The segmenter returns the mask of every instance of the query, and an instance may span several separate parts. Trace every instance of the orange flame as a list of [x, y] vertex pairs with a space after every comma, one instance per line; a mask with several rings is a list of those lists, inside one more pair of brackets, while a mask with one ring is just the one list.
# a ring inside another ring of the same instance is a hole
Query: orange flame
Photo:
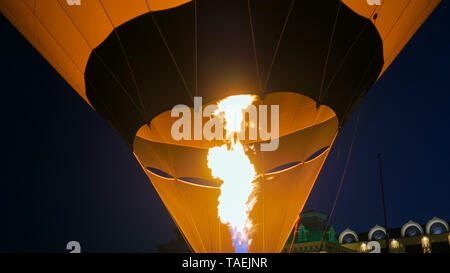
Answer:
[[251, 211], [255, 200], [251, 200], [251, 196], [255, 189], [254, 181], [256, 177], [256, 172], [254, 167], [245, 153], [244, 148], [240, 141], [235, 139], [234, 135], [240, 132], [244, 122], [244, 110], [250, 106], [255, 99], [255, 96], [247, 95], [239, 95], [226, 98], [218, 103], [218, 109], [213, 115], [222, 115], [225, 125], [226, 135], [231, 144], [210, 148], [208, 154], [208, 166], [211, 170], [212, 176], [223, 181], [220, 188], [221, 192], [219, 199], [218, 212], [221, 222], [229, 226], [234, 246], [236, 252], [248, 252], [248, 248], [251, 243], [249, 235], [252, 229], [252, 224], [249, 215]]

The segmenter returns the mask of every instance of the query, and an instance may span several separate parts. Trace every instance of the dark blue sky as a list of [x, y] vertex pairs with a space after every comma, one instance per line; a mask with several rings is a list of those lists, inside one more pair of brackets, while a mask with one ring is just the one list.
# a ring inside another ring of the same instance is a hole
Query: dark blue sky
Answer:
[[[71, 88], [4, 18], [0, 16], [0, 61], [0, 76], [2, 131], [1, 137], [2, 149], [0, 204], [0, 252], [64, 252], [67, 241], [79, 240], [85, 252], [153, 252], [157, 244], [169, 241], [172, 236], [173, 223], [156, 193], [123, 141]], [[383, 224], [377, 153], [383, 153], [385, 187], [389, 226], [398, 227], [411, 219], [423, 224], [436, 215], [450, 222], [450, 173], [449, 169], [450, 109], [449, 75], [450, 51], [450, 2], [444, 0], [358, 107], [361, 111], [359, 126], [348, 171], [332, 222], [338, 233], [347, 227], [366, 232], [375, 224]], [[313, 209], [329, 214], [344, 167], [356, 120], [356, 111], [341, 132], [306, 205], [305, 210]]]

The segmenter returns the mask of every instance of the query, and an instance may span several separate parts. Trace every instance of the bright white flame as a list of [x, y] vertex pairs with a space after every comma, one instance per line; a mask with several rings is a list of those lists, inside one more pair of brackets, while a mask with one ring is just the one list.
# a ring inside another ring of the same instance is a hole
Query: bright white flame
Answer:
[[244, 110], [250, 106], [255, 99], [255, 97], [250, 95], [237, 95], [235, 96], [231, 96], [221, 101], [217, 104], [218, 108], [213, 115], [218, 115], [223, 113], [225, 122], [225, 129], [228, 138], [235, 133], [240, 133], [242, 124], [244, 121]]
[[212, 176], [223, 181], [220, 188], [221, 192], [219, 199], [218, 212], [220, 221], [230, 226], [230, 230], [234, 246], [236, 252], [248, 252], [248, 248], [251, 242], [249, 238], [249, 233], [253, 227], [249, 216], [255, 200], [250, 200], [255, 187], [253, 182], [256, 177], [256, 172], [254, 167], [245, 153], [244, 148], [240, 142], [235, 140], [234, 135], [240, 132], [244, 121], [244, 110], [251, 105], [256, 97], [249, 95], [230, 96], [218, 103], [218, 109], [213, 115], [218, 115], [223, 114], [223, 118], [225, 123], [225, 128], [230, 145], [226, 145], [210, 148], [208, 155], [208, 166], [211, 170]]

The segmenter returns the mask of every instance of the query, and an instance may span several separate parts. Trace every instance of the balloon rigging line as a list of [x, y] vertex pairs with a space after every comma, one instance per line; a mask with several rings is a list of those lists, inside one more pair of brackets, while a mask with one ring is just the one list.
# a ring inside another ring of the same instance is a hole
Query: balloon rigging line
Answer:
[[[377, 9], [376, 6], [374, 10], [371, 15], [371, 16], [364, 25], [361, 31], [353, 42], [349, 49], [346, 53], [344, 57], [341, 61], [336, 71], [330, 81], [330, 82], [325, 90], [324, 95], [324, 97], [326, 93], [330, 88], [336, 77], [338, 73], [342, 67], [347, 57], [362, 34], [367, 26], [368, 26], [371, 19], [372, 18], [373, 18]], [[409, 0], [398, 17], [394, 23], [391, 27], [389, 31], [382, 41], [386, 40], [389, 35], [390, 35], [392, 31], [399, 21], [403, 14], [411, 3], [411, 0]], [[381, 43], [380, 47], [382, 47], [384, 43]], [[380, 9], [384, 6], [382, 5], [381, 4]]]
[[247, 3], [248, 9], [249, 21], [251, 32], [252, 43], [254, 56], [255, 61], [256, 71], [258, 83], [258, 87], [261, 91], [262, 89], [262, 83], [261, 78], [259, 65], [257, 52], [256, 45], [255, 37], [253, 20], [251, 8], [251, 4], [250, 0], [248, 0]]
[[112, 70], [110, 68], [97, 53], [95, 49], [91, 51], [95, 54], [95, 55], [100, 61], [106, 69], [108, 72], [114, 79], [134, 106], [145, 122], [145, 116], [143, 112], [141, 111], [139, 107], [125, 87], [116, 76]]
[[[299, 213], [296, 221], [295, 224], [294, 232], [291, 244], [289, 249], [289, 253], [291, 253], [291, 252], [297, 231], [298, 224], [300, 219], [300, 215], [301, 211]], [[315, 115], [314, 120], [317, 120], [317, 117], [319, 113], [319, 111], [316, 111]], [[298, 106], [297, 108], [294, 116], [297, 115], [298, 110]], [[311, 140], [305, 142], [305, 143], [309, 145]], [[332, 143], [334, 143], [336, 136], [335, 136]], [[303, 160], [301, 164], [304, 164], [304, 160]], [[332, 144], [331, 144], [329, 149], [331, 149]], [[322, 162], [322, 166], [323, 166], [324, 162]]]
[[195, 45], [194, 43], [195, 49], [195, 96], [198, 96], [198, 21], [197, 0], [194, 0], [194, 24], [195, 31], [194, 32], [195, 37], [194, 39]]
[[[32, 20], [34, 21], [34, 25], [35, 29], [38, 42], [38, 43], [41, 47], [41, 40], [39, 35], [38, 34], [38, 29], [37, 22], [36, 20]], [[35, 1], [33, 5], [33, 8], [32, 13], [35, 18], [36, 16], [36, 11], [37, 1]], [[22, 4], [23, 2], [24, 4], [26, 3], [22, 0]]]
[[[145, 116], [142, 111], [138, 106], [128, 91], [122, 84], [110, 68], [104, 61], [97, 53], [96, 50], [91, 47], [88, 41], [78, 27], [73, 21], [71, 17], [67, 14], [66, 10], [62, 7], [60, 2], [58, 0], [57, 2], [60, 8], [68, 18], [71, 22], [72, 24], [83, 38], [87, 45], [98, 59], [99, 59], [108, 72], [114, 79], [121, 88], [125, 94], [134, 106], [143, 119], [145, 120]], [[40, 22], [39, 18], [35, 17], [45, 28], [47, 31], [59, 45], [59, 44], [55, 38], [47, 28], [47, 27]], [[83, 75], [84, 74], [86, 73], [81, 72], [81, 68], [80, 71]], [[105, 13], [107, 14], [106, 11], [105, 9]], [[66, 53], [68, 56], [70, 55]], [[91, 85], [93, 86], [92, 82]], [[85, 76], [86, 79], [86, 74]]]
[[393, 25], [391, 27], [389, 31], [383, 39], [383, 41], [387, 39], [391, 33], [394, 28], [397, 24], [410, 4], [412, 0], [409, 0], [407, 4], [405, 6], [400, 14]]
[[[332, 215], [334, 214], [335, 207], [341, 191], [343, 183], [348, 167], [350, 159], [354, 141], [356, 136], [360, 115], [360, 108], [358, 108], [357, 120], [356, 122], [355, 129], [352, 141], [347, 159], [343, 175], [342, 176], [336, 196], [329, 216], [327, 222], [325, 229], [324, 229], [320, 245], [318, 252], [321, 250], [325, 237], [326, 232], [331, 222]], [[375, 56], [383, 47], [382, 43], [375, 52], [361, 79], [358, 86], [361, 86], [364, 79], [371, 66]], [[399, 16], [395, 22], [391, 27], [389, 31], [385, 37], [384, 40], [388, 37], [399, 20], [411, 2], [411, 0], [407, 3]], [[373, 18], [373, 14], [375, 13], [376, 9], [375, 9], [372, 14], [371, 18]], [[346, 111], [347, 113], [349, 108], [348, 107]]]
[[[433, 1], [429, 1], [427, 7], [423, 9], [423, 11], [420, 17], [417, 18], [422, 18], [426, 13], [428, 8], [432, 2]], [[396, 50], [400, 45], [398, 45], [392, 52], [386, 60], [389, 60], [391, 58], [392, 54], [395, 54]], [[406, 33], [404, 37], [403, 35], [402, 41], [405, 39], [403, 38], [408, 36], [407, 35], [411, 32], [409, 31], [407, 32]], [[389, 35], [390, 35], [392, 31], [392, 27], [388, 34]], [[411, 0], [409, 1], [407, 7], [411, 2]], [[413, 26], [410, 27], [412, 28], [408, 30], [410, 30], [415, 27]], [[406, 8], [405, 8], [402, 13], [403, 14]], [[396, 22], [397, 23], [399, 19], [399, 17]], [[387, 39], [387, 38], [388, 37], [384, 38]]]
[[[8, 6], [4, 6], [4, 10], [2, 12], [5, 17], [5, 18], [9, 19], [3, 22], [2, 23], [2, 24], [7, 25], [7, 23], [10, 19], [12, 24], [13, 19], [16, 19], [12, 16], [12, 12], [11, 14], [7, 13], [10, 12], [7, 7]], [[20, 21], [21, 20], [18, 20], [14, 22], [21, 28], [24, 33], [28, 33], [31, 39], [29, 40], [33, 41], [32, 39], [33, 33], [29, 32]], [[41, 45], [39, 35], [36, 35], [38, 44]], [[35, 30], [37, 34], [37, 24], [36, 20], [34, 20]], [[31, 11], [30, 7], [29, 9], [33, 14], [34, 16], [34, 11]], [[21, 2], [24, 4], [25, 4], [23, 1]], [[18, 27], [18, 31], [20, 31], [19, 29]]]
[[[383, 44], [380, 44], [376, 50], [375, 50], [370, 62], [365, 71], [359, 83], [358, 82], [357, 90], [361, 90], [360, 89], [366, 76], [370, 69], [373, 63], [376, 59], [376, 55], [383, 49]], [[384, 38], [383, 41], [387, 39], [398, 22], [400, 18], [403, 14], [411, 2], [411, 0], [410, 0], [407, 5], [406, 4], [400, 15], [391, 27], [387, 34]], [[344, 113], [344, 117], [352, 108], [351, 107], [353, 104], [348, 105]], [[423, 14], [426, 12], [426, 8], [425, 8]], [[381, 5], [380, 10], [382, 6]]]
[[[371, 59], [371, 60], [365, 70], [365, 71], [358, 84], [356, 90], [362, 90], [360, 89], [363, 84], [363, 82], [367, 75], [373, 63], [376, 59], [377, 54], [380, 50], [382, 48], [378, 48], [374, 53]], [[344, 118], [350, 110], [351, 110], [353, 105], [355, 105], [354, 101], [358, 99], [353, 97], [351, 103], [347, 106], [345, 111], [344, 114]], [[359, 96], [359, 94], [356, 94], [356, 96]], [[343, 123], [345, 122], [344, 120]]]
[[300, 218], [300, 214], [297, 219], [295, 224], [293, 236], [289, 249], [289, 253], [291, 253], [291, 252], [293, 245], [297, 232], [299, 222]]
[[148, 1], [145, 1], [149, 12], [156, 27], [164, 44], [167, 49], [169, 55], [176, 68], [178, 73], [185, 88], [187, 92], [189, 97], [193, 104], [193, 97], [189, 87], [181, 70], [172, 51], [169, 46], [167, 41], [155, 17], [152, 10], [150, 8]]
[[132, 80], [135, 86], [137, 92], [138, 98], [143, 109], [143, 114], [144, 112], [146, 124], [150, 125], [150, 118], [146, 110], [146, 109], [141, 93], [141, 91], [137, 82], [135, 74], [130, 63], [129, 59], [122, 42], [118, 32], [115, 28], [114, 32], [119, 42], [120, 47], [123, 55], [125, 59], [129, 70], [132, 77]]
[[333, 203], [332, 208], [328, 217], [326, 225], [324, 229], [318, 251], [316, 252], [320, 252], [325, 238], [325, 235], [331, 222], [332, 217], [334, 213], [340, 194], [342, 190], [343, 184], [349, 165], [353, 149], [353, 147], [357, 134], [359, 123], [361, 111], [359, 107], [358, 110], [353, 135], [349, 150], [345, 164], [344, 170], [341, 179], [339, 183], [338, 189]]
[[[339, 73], [347, 58], [349, 56], [357, 42], [359, 41], [359, 39], [362, 35], [369, 24], [370, 20], [369, 18], [363, 26], [361, 30], [352, 42], [352, 43], [347, 50], [346, 53], [340, 62], [336, 70], [333, 74], [333, 75], [330, 79], [330, 81], [326, 88], [323, 92], [323, 97], [325, 96], [334, 82], [334, 81]], [[375, 8], [373, 12], [374, 14], [375, 10]]]
[[[177, 228], [189, 249], [190, 253], [194, 253], [195, 252], [190, 244], [182, 231], [182, 230], [175, 220], [170, 211], [168, 211], [170, 216], [176, 227]], [[138, 162], [142, 168], [146, 171], [146, 169], [140, 159], [135, 155], [135, 157]], [[155, 190], [159, 196], [159, 194], [160, 194], [157, 188], [155, 186]], [[151, 146], [150, 149], [152, 149]], [[166, 209], [168, 210], [167, 207]]]
[[[375, 59], [377, 53], [383, 48], [381, 44], [378, 49], [375, 52], [369, 65], [366, 69], [362, 79], [360, 81], [358, 85], [358, 87], [359, 89], [362, 84], [362, 82], [368, 72], [370, 68], [370, 67]], [[399, 17], [390, 29], [390, 30], [386, 36], [385, 36], [384, 40], [388, 37], [395, 26], [399, 20], [399, 18], [402, 16], [400, 15]], [[405, 6], [401, 14], [403, 14], [407, 7], [411, 1]], [[425, 8], [423, 14], [422, 12], [422, 16], [426, 12], [427, 8]], [[347, 109], [345, 113], [347, 113], [349, 109], [349, 107], [347, 107]], [[324, 237], [322, 237], [322, 238], [321, 247], [323, 242]], [[329, 223], [329, 221], [327, 225], [328, 227]], [[325, 231], [326, 233], [326, 228]], [[320, 252], [320, 247], [319, 250]], [[394, 51], [395, 53], [395, 50]], [[359, 116], [359, 113], [358, 114]]]
[[[297, 229], [298, 223], [300, 219], [300, 211], [297, 216], [297, 220], [295, 222], [294, 234], [292, 240], [291, 245], [289, 249], [289, 253], [291, 253], [292, 246], [295, 238], [295, 234], [297, 233]], [[306, 147], [309, 145], [312, 140], [310, 139], [305, 141]], [[317, 116], [319, 113], [319, 111], [316, 111], [316, 113], [314, 117], [314, 120], [317, 120]], [[298, 107], [297, 107], [295, 111], [295, 116], [297, 115]], [[284, 213], [284, 218], [286, 218], [287, 210]], [[301, 160], [303, 161], [299, 164], [304, 164], [305, 162], [305, 160]], [[278, 240], [281, 236], [281, 230], [279, 235]], [[291, 201], [293, 200], [289, 200], [289, 204], [293, 202]], [[333, 142], [334, 144], [334, 139]], [[323, 166], [323, 161], [322, 164]], [[290, 198], [292, 199], [292, 197]], [[330, 146], [331, 148], [331, 145]]]
[[[34, 16], [37, 22], [38, 21], [48, 33], [55, 42], [64, 52], [71, 61], [73, 64], [81, 74], [83, 74], [82, 70], [80, 68], [73, 59], [68, 53], [55, 38], [51, 32], [50, 34], [50, 32], [46, 26], [40, 21], [38, 17]], [[34, 12], [23, 2], [25, 0], [22, 0], [22, 3], [28, 8], [30, 12]]]
[[[46, 30], [48, 34], [70, 60], [77, 69], [82, 75], [84, 74], [81, 69], [71, 56], [66, 50], [59, 42], [50, 31], [45, 24], [42, 23], [40, 19], [36, 16], [33, 13], [34, 17], [39, 24]], [[125, 94], [131, 102], [135, 107], [138, 112], [142, 115], [142, 113], [128, 93], [120, 83], [117, 79], [112, 71], [108, 69], [108, 67], [96, 53], [93, 49], [93, 53], [101, 60], [103, 64], [107, 69], [108, 71], [118, 83], [121, 87]], [[83, 37], [87, 43], [85, 38], [81, 33], [79, 29], [77, 27], [77, 29]], [[29, 5], [24, 5], [31, 11], [29, 12], [34, 12], [27, 6]], [[90, 80], [86, 76], [85, 74], [85, 80]], [[69, 18], [73, 25], [73, 21]], [[63, 8], [60, 6], [63, 10], [65, 12]], [[96, 95], [100, 98], [101, 100], [100, 96]], [[91, 85], [93, 86], [92, 82]]]
[[124, 137], [125, 139], [126, 135], [123, 130], [119, 125], [119, 124], [114, 121], [115, 118], [114, 117], [111, 110], [109, 108], [106, 103], [102, 100], [97, 91], [97, 90], [92, 83], [88, 78], [85, 78], [87, 82], [92, 88], [92, 90], [97, 98], [99, 99], [100, 103], [104, 106], [106, 111], [108, 112], [111, 119], [110, 122], [111, 122], [114, 129], [116, 129], [118, 134], [122, 136], [123, 139]]
[[[198, 45], [198, 8], [197, 10], [198, 5], [197, 0], [194, 0], [194, 29], [195, 27], [194, 33], [195, 39], [194, 37], [195, 57], [195, 96], [198, 96]], [[183, 237], [190, 248], [192, 253], [194, 252], [186, 238], [185, 238], [183, 234]], [[219, 235], [219, 252], [220, 250], [221, 242], [221, 238]], [[211, 228], [209, 225], [210, 238], [211, 240]], [[220, 232], [220, 220], [219, 222], [219, 234]], [[208, 221], [209, 219], [209, 209], [208, 211]], [[180, 231], [182, 234], [181, 230]]]
[[[262, 83], [257, 52], [256, 45], [255, 35], [254, 30], [254, 26], [252, 13], [251, 8], [251, 4], [250, 0], [248, 0], [247, 3], [249, 19], [249, 24], [250, 26], [252, 43], [255, 62], [256, 73], [258, 84], [259, 91], [263, 91], [262, 88]], [[265, 216], [264, 218], [265, 202], [264, 196], [263, 194], [262, 199], [263, 212], [262, 217], [263, 217], [262, 222], [262, 229], [263, 237], [262, 235], [263, 245], [263, 250], [264, 252], [266, 248], [265, 231]], [[261, 183], [260, 187], [262, 188], [263, 187], [263, 183]]]
[[[198, 19], [197, 0], [194, 0], [194, 35], [195, 59], [195, 96], [198, 96]], [[203, 247], [206, 253], [206, 250], [204, 244], [202, 240], [199, 232], [193, 219], [192, 214], [191, 216], [192, 220], [198, 234]], [[211, 238], [211, 228], [209, 225], [209, 234]], [[208, 212], [208, 220], [209, 218], [209, 210]], [[221, 240], [221, 238], [218, 239]]]
[[284, 35], [285, 30], [288, 23], [289, 18], [293, 9], [295, 2], [295, 0], [292, 0], [288, 13], [285, 19], [283, 27], [278, 41], [276, 46], [274, 54], [272, 60], [271, 64], [268, 71], [264, 85], [264, 91], [266, 91], [271, 75], [272, 69], [275, 62], [282, 39]]
[[[206, 250], [205, 246], [197, 226], [197, 224], [193, 216], [189, 207], [190, 206], [185, 206], [186, 210], [187, 213], [192, 223], [202, 246], [204, 250], [205, 253], [207, 251]], [[175, 178], [175, 183], [174, 185], [176, 190], [183, 200], [183, 204], [188, 204], [186, 201], [185, 195], [183, 194], [183, 190], [180, 189], [180, 184], [178, 180], [178, 174], [174, 168], [172, 176]], [[171, 152], [167, 153], [170, 163], [169, 161], [170, 166], [175, 166], [173, 156]]]
[[175, 220], [170, 213], [169, 214], [171, 217], [176, 226], [176, 227], [180, 233], [185, 242], [189, 249], [190, 253], [195, 253], [195, 252], [185, 236], [181, 229], [178, 225]]
[[113, 31], [115, 34], [120, 46], [123, 55], [125, 59], [134, 84], [137, 92], [138, 98], [140, 102], [145, 118], [145, 122], [150, 125], [150, 121], [142, 96], [141, 91], [138, 85], [135, 74], [132, 68], [127, 54], [119, 34], [115, 26], [105, 8], [101, 0], [99, 0], [99, 2], [103, 9], [114, 30]]
[[321, 86], [320, 84], [319, 94], [317, 102], [319, 104], [321, 103], [323, 87], [324, 86], [325, 78], [328, 66], [329, 57], [331, 52], [331, 50], [333, 43], [335, 31], [340, 12], [342, 3], [340, 0], [333, 26], [329, 42], [327, 52], [326, 58], [323, 71], [322, 73]]
[[[190, 206], [186, 206], [186, 210], [188, 215], [195, 230], [197, 234], [199, 242], [200, 242], [204, 252], [206, 253], [207, 252], [205, 246], [204, 241], [203, 243], [202, 237], [198, 229], [197, 224], [197, 223], [194, 218], [189, 207]], [[183, 200], [183, 204], [188, 204], [188, 202], [186, 202], [186, 199], [184, 194], [182, 190], [178, 187], [180, 184], [177, 178], [176, 182], [175, 187], [179, 194]]]

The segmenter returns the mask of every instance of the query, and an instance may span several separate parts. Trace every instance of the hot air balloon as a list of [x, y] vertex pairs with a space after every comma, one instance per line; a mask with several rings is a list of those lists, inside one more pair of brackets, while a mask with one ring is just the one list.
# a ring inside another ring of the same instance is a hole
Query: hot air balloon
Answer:
[[[0, 0], [0, 10], [8, 19], [89, 105], [117, 131], [133, 152], [178, 227], [195, 252], [235, 252], [229, 226], [218, 218], [218, 199], [221, 193], [220, 183], [208, 167], [208, 151], [218, 143], [206, 140], [173, 140], [171, 127], [176, 118], [171, 116], [171, 107], [182, 104], [193, 107], [193, 97], [201, 97], [203, 105], [214, 104], [228, 97], [245, 94], [255, 96], [255, 105], [279, 105], [279, 147], [273, 151], [258, 151], [247, 153], [256, 173], [255, 201], [249, 214], [253, 225], [248, 252], [280, 252], [283, 247], [312, 188], [336, 136], [358, 103], [389, 66], [405, 45], [437, 6], [441, 0], [385, 0], [376, 5], [377, 1], [335, 0], [115, 0]], [[256, 144], [263, 141], [259, 139], [242, 145]]]

